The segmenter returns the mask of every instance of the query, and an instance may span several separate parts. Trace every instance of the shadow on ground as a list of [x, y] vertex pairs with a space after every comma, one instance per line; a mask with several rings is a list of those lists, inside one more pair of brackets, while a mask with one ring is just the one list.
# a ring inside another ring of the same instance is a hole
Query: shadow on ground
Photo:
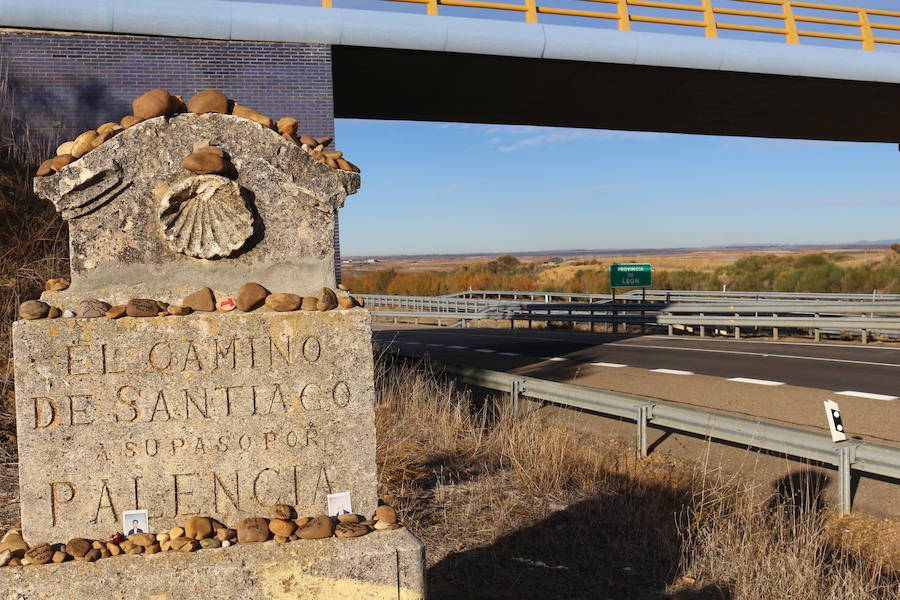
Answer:
[[661, 600], [727, 600], [733, 597], [731, 591], [713, 586], [684, 589], [672, 594], [664, 593], [677, 571], [681, 550], [675, 526], [676, 516], [683, 505], [682, 499], [664, 489], [648, 489], [638, 496], [609, 495], [601, 496], [572, 505], [531, 526], [511, 533], [486, 546], [453, 553], [431, 567], [428, 572], [430, 599], [557, 599]]

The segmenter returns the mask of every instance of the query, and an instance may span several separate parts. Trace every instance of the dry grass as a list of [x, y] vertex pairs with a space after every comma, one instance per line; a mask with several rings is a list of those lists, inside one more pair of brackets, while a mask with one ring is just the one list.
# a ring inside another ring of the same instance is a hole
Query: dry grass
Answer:
[[536, 411], [513, 418], [502, 401], [479, 398], [428, 372], [426, 368], [383, 360], [379, 370], [377, 414], [381, 495], [399, 507], [408, 524], [427, 544], [430, 598], [607, 598], [861, 600], [900, 599], [900, 583], [881, 560], [857, 556], [836, 546], [832, 514], [814, 505], [799, 507], [770, 499], [760, 503], [758, 491], [739, 479], [724, 481], [700, 469], [655, 456], [642, 462], [633, 460], [631, 450], [609, 440], [564, 429], [542, 420]]
[[0, 64], [0, 525], [9, 524], [18, 519], [18, 504], [14, 493], [16, 473], [16, 446], [14, 416], [14, 397], [10, 324], [16, 317], [17, 307], [23, 300], [38, 297], [46, 279], [68, 273], [66, 231], [52, 205], [35, 197], [31, 189], [32, 176], [37, 165], [53, 153], [52, 146], [48, 141], [41, 142], [29, 134], [27, 127], [13, 119], [12, 97]]

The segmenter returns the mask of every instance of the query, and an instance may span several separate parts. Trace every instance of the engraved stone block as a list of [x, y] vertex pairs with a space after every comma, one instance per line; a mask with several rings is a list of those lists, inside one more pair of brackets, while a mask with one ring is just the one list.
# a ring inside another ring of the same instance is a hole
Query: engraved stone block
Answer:
[[324, 513], [326, 493], [351, 491], [354, 510], [367, 515], [376, 509], [374, 399], [370, 314], [362, 309], [322, 312], [197, 313], [177, 318], [80, 319], [20, 321], [13, 324], [22, 523], [30, 540], [64, 540], [75, 536], [105, 538], [118, 529], [122, 509], [148, 508], [153, 531], [164, 531], [190, 515], [210, 515], [232, 525], [240, 518], [267, 513], [266, 507], [279, 503], [297, 505], [303, 514]]

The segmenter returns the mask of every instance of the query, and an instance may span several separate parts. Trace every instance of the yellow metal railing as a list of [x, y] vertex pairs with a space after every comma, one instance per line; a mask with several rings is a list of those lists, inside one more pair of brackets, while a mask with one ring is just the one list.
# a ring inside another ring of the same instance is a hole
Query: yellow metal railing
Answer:
[[[618, 30], [631, 30], [631, 23], [648, 23], [703, 28], [707, 37], [718, 37], [719, 31], [726, 30], [783, 35], [787, 44], [798, 44], [803, 37], [860, 42], [863, 50], [875, 50], [878, 44], [900, 45], [900, 37], [887, 37], [886, 32], [900, 32], [900, 11], [893, 11], [790, 0], [730, 0], [755, 5], [752, 10], [718, 7], [714, 5], [714, 0], [694, 0], [695, 4], [665, 0], [579, 0], [596, 4], [611, 5], [612, 12], [544, 6], [540, 5], [537, 0], [524, 0], [519, 4], [480, 0], [386, 0], [384, 1], [424, 4], [428, 15], [438, 15], [438, 6], [461, 7], [523, 12], [527, 23], [538, 23], [538, 14], [617, 20]], [[772, 20], [777, 22], [770, 26], [724, 22], [719, 16]], [[677, 18], [634, 13], [633, 8], [663, 9], [681, 14], [682, 18]], [[852, 33], [803, 29], [800, 24], [812, 24], [851, 28]], [[806, 9], [830, 16], [802, 14]], [[323, 7], [331, 7], [333, 0], [322, 0]], [[761, 10], [768, 7], [776, 7], [781, 10]]]

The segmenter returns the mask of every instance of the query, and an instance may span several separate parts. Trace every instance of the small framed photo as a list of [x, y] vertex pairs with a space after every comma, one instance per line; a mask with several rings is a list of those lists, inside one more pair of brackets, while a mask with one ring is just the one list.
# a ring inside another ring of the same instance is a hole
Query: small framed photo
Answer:
[[352, 513], [351, 497], [349, 492], [340, 492], [340, 493], [327, 494], [327, 510], [329, 516], [338, 516], [344, 514], [348, 514]]
[[127, 537], [137, 533], [149, 533], [149, 519], [147, 510], [127, 510], [123, 512], [122, 522], [123, 534]]

